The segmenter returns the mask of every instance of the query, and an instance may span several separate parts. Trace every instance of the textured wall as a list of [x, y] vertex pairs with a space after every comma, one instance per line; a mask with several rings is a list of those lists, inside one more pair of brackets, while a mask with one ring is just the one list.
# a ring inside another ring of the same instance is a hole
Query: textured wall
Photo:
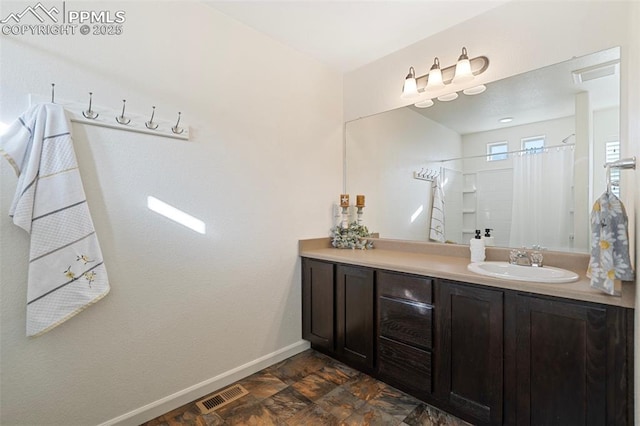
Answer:
[[[51, 81], [56, 83], [57, 98], [84, 102], [92, 90], [95, 104], [118, 108], [126, 97], [129, 111], [147, 115], [156, 104], [158, 117], [174, 120], [178, 110], [191, 126], [191, 142], [73, 124], [74, 142], [87, 195], [113, 290], [105, 299], [41, 337], [25, 338], [25, 313], [28, 234], [13, 225], [7, 215], [16, 184], [14, 172], [6, 161], [0, 161], [1, 393], [1, 425], [86, 425], [102, 423], [293, 344], [301, 339], [300, 277], [297, 239], [327, 235], [332, 220], [331, 206], [342, 188], [342, 76], [198, 2], [67, 2], [67, 8], [127, 12], [122, 36], [1, 36], [0, 121], [9, 123], [28, 107], [28, 93], [48, 95]], [[204, 221], [208, 232], [202, 236], [148, 210], [145, 202], [150, 194]], [[3, 2], [0, 15], [22, 11], [28, 2]]]

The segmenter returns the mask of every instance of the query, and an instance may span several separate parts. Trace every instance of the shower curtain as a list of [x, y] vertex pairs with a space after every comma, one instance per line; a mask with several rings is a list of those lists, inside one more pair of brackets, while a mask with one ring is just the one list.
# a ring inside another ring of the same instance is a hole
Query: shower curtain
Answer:
[[569, 148], [559, 148], [540, 153], [524, 153], [513, 158], [513, 205], [510, 238], [510, 247], [518, 247], [540, 245], [550, 250], [565, 249], [571, 248], [573, 228], [571, 209], [573, 196], [573, 166], [574, 150]]

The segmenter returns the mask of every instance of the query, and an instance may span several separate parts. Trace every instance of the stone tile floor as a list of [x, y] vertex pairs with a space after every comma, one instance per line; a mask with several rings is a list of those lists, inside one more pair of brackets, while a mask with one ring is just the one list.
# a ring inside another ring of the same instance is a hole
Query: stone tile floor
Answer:
[[403, 425], [463, 426], [467, 423], [420, 401], [382, 382], [376, 380], [316, 351], [310, 349], [236, 382], [245, 387], [249, 394], [209, 414], [201, 414], [194, 401], [146, 423], [141, 426], [206, 425], [275, 425], [279, 426], [344, 425], [382, 425], [386, 426]]

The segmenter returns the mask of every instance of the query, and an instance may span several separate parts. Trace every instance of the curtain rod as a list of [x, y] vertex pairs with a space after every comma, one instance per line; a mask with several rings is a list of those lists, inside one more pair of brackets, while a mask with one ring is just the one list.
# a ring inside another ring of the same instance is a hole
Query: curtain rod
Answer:
[[[501, 153], [489, 154], [469, 156], [465, 157], [461, 157], [434, 161], [437, 162], [444, 162], [467, 159], [489, 157], [489, 156], [506, 154], [508, 155], [512, 154], [528, 152], [533, 154], [537, 153], [538, 148], [531, 148], [529, 149], [524, 149], [512, 151]], [[555, 145], [546, 147], [541, 147], [544, 151], [556, 148], [560, 148], [572, 146], [575, 146], [575, 142], [570, 144]]]

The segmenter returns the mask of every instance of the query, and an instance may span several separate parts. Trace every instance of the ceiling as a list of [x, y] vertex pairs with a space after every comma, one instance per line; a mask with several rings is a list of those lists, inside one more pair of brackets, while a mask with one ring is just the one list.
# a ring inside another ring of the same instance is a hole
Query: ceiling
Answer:
[[341, 72], [349, 72], [389, 54], [487, 11], [506, 2], [506, 0], [472, 0], [468, 1], [448, 0], [371, 0], [351, 1], [341, 0], [237, 1], [205, 1], [208, 5], [274, 39], [314, 58]]

